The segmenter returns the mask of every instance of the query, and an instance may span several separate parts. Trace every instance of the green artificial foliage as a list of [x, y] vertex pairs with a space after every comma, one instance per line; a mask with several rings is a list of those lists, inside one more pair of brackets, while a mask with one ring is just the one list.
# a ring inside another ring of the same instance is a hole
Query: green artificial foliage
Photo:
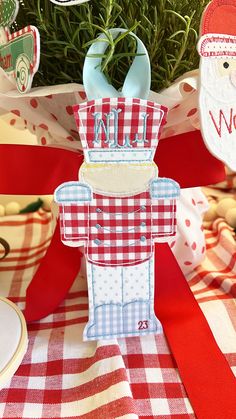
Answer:
[[[41, 36], [41, 61], [39, 71], [35, 78], [34, 85], [52, 85], [71, 82], [82, 83], [82, 75], [84, 58], [91, 42], [103, 31], [108, 37], [108, 47], [102, 63], [103, 71], [117, 89], [121, 86], [131, 62], [135, 53], [135, 42], [128, 34], [131, 29], [146, 45], [150, 57], [152, 70], [152, 89], [157, 92], [168, 86], [177, 78], [187, 71], [197, 68], [199, 59], [196, 49], [196, 45], [202, 12], [210, 0], [93, 0], [80, 5], [68, 7], [57, 6], [48, 0], [22, 0], [20, 9], [14, 29], [30, 24], [37, 26]], [[114, 27], [127, 28], [127, 34], [118, 42], [112, 41], [109, 36], [108, 29]]]

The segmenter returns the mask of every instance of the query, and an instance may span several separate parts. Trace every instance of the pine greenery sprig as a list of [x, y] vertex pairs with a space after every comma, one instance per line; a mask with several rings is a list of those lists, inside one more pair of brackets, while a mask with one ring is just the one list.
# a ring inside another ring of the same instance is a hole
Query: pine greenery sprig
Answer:
[[[209, 0], [92, 0], [77, 6], [65, 7], [56, 6], [48, 0], [23, 0], [20, 9], [17, 19], [18, 28], [31, 24], [38, 27], [41, 37], [41, 57], [40, 68], [35, 78], [34, 85], [52, 85], [70, 82], [82, 83], [82, 74], [84, 58], [91, 42], [102, 32], [107, 35], [108, 47], [103, 60], [103, 70], [115, 87], [119, 88], [122, 84], [135, 52], [136, 45], [133, 39], [128, 34], [131, 29], [143, 41], [149, 53], [152, 71], [152, 89], [156, 92], [169, 85], [178, 77], [187, 71], [198, 67], [198, 57], [196, 46], [201, 15]], [[114, 27], [121, 27], [128, 30], [118, 43], [109, 38], [108, 30]]]

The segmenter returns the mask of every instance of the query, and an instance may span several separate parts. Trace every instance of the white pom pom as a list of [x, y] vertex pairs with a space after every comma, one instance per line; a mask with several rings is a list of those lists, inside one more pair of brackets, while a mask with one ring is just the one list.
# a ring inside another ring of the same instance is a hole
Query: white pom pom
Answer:
[[229, 209], [234, 208], [236, 207], [236, 200], [235, 200], [232, 198], [223, 198], [218, 204], [216, 208], [216, 210], [217, 214], [221, 217], [225, 217], [226, 213]]
[[15, 215], [19, 213], [20, 209], [20, 204], [17, 202], [9, 202], [5, 207], [5, 214], [8, 215]]
[[217, 204], [215, 203], [210, 203], [210, 207], [209, 207], [208, 211], [205, 212], [204, 217], [204, 221], [214, 221], [217, 217], [217, 211], [216, 213]]
[[5, 207], [2, 205], [0, 205], [0, 215], [1, 217], [5, 215]]
[[236, 228], [236, 207], [234, 208], [232, 208], [228, 210], [225, 216], [226, 221], [231, 227]]

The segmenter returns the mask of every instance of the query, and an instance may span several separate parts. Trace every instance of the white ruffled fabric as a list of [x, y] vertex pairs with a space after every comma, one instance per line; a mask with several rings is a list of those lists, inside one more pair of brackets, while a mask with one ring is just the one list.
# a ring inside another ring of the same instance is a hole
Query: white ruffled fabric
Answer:
[[[7, 123], [19, 129], [28, 128], [37, 138], [38, 144], [45, 146], [63, 147], [69, 149], [83, 150], [82, 149], [73, 114], [72, 106], [86, 100], [86, 96], [82, 85], [76, 84], [71, 84], [34, 88], [29, 93], [22, 95], [15, 90], [15, 86], [8, 80], [3, 70], [0, 68], [0, 115]], [[177, 214], [178, 231], [176, 236], [170, 244], [172, 249], [183, 272], [187, 274], [200, 264], [205, 254], [205, 241], [202, 226], [202, 215], [208, 208], [208, 203], [200, 188], [183, 189], [178, 205]], [[198, 71], [196, 70], [185, 74], [172, 85], [160, 93], [150, 92], [150, 99], [169, 108], [167, 122], [162, 133], [162, 140], [168, 137], [194, 130], [200, 127], [198, 112], [198, 95], [197, 91]]]

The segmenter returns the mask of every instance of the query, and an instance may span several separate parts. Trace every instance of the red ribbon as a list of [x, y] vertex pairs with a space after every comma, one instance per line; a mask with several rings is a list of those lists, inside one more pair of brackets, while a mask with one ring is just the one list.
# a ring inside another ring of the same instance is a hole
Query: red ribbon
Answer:
[[[232, 419], [236, 411], [235, 380], [227, 362], [217, 346], [209, 327], [175, 259], [167, 245], [156, 245], [156, 293], [157, 297], [155, 305], [156, 313], [162, 324], [175, 358], [186, 389], [198, 419]], [[76, 152], [53, 148], [34, 146], [0, 145], [0, 190], [2, 194], [14, 194], [18, 195], [31, 194], [37, 195], [52, 194], [57, 186], [64, 182], [78, 179], [78, 171], [83, 159], [82, 155]], [[60, 241], [59, 226], [57, 225], [52, 241], [43, 260], [27, 290], [25, 314], [27, 321], [37, 320], [52, 312], [64, 298], [80, 268], [80, 254], [78, 250], [64, 246]], [[199, 130], [160, 141], [155, 161], [159, 168], [159, 175], [163, 177], [170, 177], [176, 180], [182, 188], [206, 185], [224, 180], [225, 174], [223, 164], [217, 160], [205, 149]]]
[[[71, 180], [78, 180], [78, 171], [83, 159], [82, 153], [49, 147], [18, 145], [0, 145], [0, 190], [2, 194], [10, 194], [23, 195], [30, 194], [37, 195], [52, 194], [59, 184]], [[225, 177], [224, 165], [210, 154], [203, 143], [200, 131], [195, 131], [168, 138], [159, 141], [157, 152], [155, 157], [155, 161], [158, 167], [160, 177], [168, 177], [177, 181], [182, 188], [208, 185], [223, 181]]]
[[53, 312], [65, 297], [67, 293], [74, 281], [80, 270], [82, 253], [76, 248], [71, 248], [62, 244], [60, 237], [60, 230], [58, 222], [56, 228], [47, 252], [26, 291], [26, 306], [24, 314], [27, 321], [28, 322], [40, 319]]
[[211, 330], [180, 269], [167, 243], [156, 245], [155, 254], [156, 259], [155, 268], [155, 313], [161, 322], [172, 352], [175, 358], [181, 377], [195, 413], [198, 419], [232, 419], [236, 417], [236, 380], [224, 356], [217, 345], [213, 336]]

